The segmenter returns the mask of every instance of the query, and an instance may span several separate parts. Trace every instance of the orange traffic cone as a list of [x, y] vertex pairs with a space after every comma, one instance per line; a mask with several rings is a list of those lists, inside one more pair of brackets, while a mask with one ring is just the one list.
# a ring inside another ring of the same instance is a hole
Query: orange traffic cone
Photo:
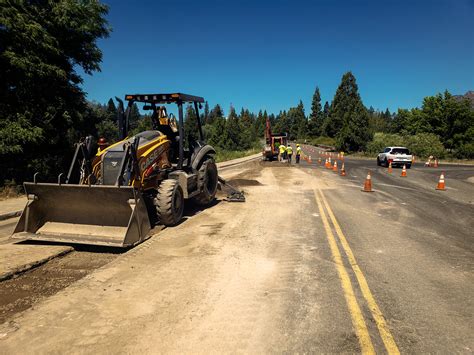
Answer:
[[439, 164], [438, 163], [438, 159], [435, 159], [433, 167], [436, 168], [438, 168]]
[[308, 163], [312, 164], [310, 163], [312, 163], [312, 159], [311, 156], [308, 156]]
[[322, 164], [322, 160], [320, 156], [318, 159], [318, 163], [321, 164]]
[[392, 173], [393, 169], [392, 168], [392, 164], [390, 160], [388, 168], [388, 173]]
[[403, 177], [407, 177], [406, 165], [404, 163], [402, 171], [400, 176]]
[[373, 192], [372, 187], [370, 171], [369, 171], [366, 178], [364, 185], [363, 192]]
[[444, 172], [442, 172], [439, 179], [436, 189], [437, 190], [445, 191], [446, 190], [445, 183]]
[[329, 155], [327, 168], [330, 169], [331, 169], [332, 165], [331, 158]]
[[342, 164], [340, 172], [341, 177], [342, 176], [346, 176], [345, 168], [344, 163], [343, 161]]
[[334, 161], [333, 169], [332, 167], [333, 172], [337, 172], [336, 173], [338, 172], [337, 160]]
[[325, 164], [324, 165], [326, 169], [328, 164], [328, 160], [326, 157], [325, 162]]

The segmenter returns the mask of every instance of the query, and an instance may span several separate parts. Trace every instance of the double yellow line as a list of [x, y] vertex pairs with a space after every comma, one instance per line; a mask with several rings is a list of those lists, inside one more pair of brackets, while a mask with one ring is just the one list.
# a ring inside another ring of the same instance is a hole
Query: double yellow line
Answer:
[[[388, 353], [391, 354], [400, 354], [399, 350], [392, 336], [384, 318], [370, 290], [365, 277], [359, 267], [352, 251], [333, 212], [321, 190], [317, 188], [314, 192], [333, 258], [343, 290], [346, 301], [351, 317], [352, 323], [359, 341], [362, 352], [368, 354], [375, 354], [374, 347], [361, 310], [355, 295], [351, 280], [347, 271], [343, 263], [341, 253], [327, 216], [326, 211], [333, 225], [341, 245], [355, 275], [361, 291], [379, 331], [382, 340]], [[324, 210], [323, 204], [326, 210]]]

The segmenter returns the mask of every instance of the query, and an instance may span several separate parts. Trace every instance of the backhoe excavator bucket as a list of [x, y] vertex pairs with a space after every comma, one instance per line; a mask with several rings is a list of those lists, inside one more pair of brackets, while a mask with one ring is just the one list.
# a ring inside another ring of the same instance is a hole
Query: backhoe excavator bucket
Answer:
[[28, 201], [11, 238], [44, 241], [50, 241], [68, 243], [100, 245], [119, 247], [128, 247], [139, 243], [147, 239], [151, 226], [144, 199], [140, 193], [132, 187], [121, 187], [97, 185], [81, 185], [38, 183], [24, 183]]

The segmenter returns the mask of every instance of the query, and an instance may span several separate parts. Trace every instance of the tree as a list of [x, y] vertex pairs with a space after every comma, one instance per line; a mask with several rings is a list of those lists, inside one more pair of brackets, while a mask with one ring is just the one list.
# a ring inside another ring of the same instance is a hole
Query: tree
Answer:
[[195, 141], [199, 139], [199, 133], [198, 129], [197, 116], [194, 107], [191, 105], [187, 105], [186, 107], [184, 120], [184, 124], [185, 138], [189, 144], [190, 141]]
[[116, 120], [117, 113], [117, 109], [114, 102], [112, 98], [110, 98], [107, 104], [107, 112], [110, 116], [109, 119], [114, 120]]
[[220, 118], [224, 117], [224, 113], [222, 109], [219, 104], [216, 104], [215, 106], [210, 112], [208, 116], [208, 120], [207, 120], [206, 124], [213, 124], [216, 118]]
[[254, 116], [252, 115], [248, 109], [242, 108], [239, 119], [241, 125], [242, 133], [241, 144], [243, 149], [249, 149], [257, 139], [255, 128]]
[[229, 150], [242, 150], [242, 143], [241, 145], [242, 138], [242, 132], [240, 123], [234, 107], [231, 105], [227, 119], [226, 128], [226, 132], [228, 136], [225, 143], [225, 148]]
[[332, 103], [327, 129], [328, 135], [336, 138], [336, 144], [337, 148], [346, 151], [356, 151], [363, 150], [368, 142], [371, 140], [372, 135], [369, 129], [369, 122], [368, 113], [361, 100], [355, 78], [351, 72], [347, 72], [343, 76]]
[[105, 17], [108, 11], [108, 7], [97, 1], [10, 1], [7, 5], [3, 5], [0, 14], [0, 110], [1, 114], [0, 137], [9, 137], [7, 144], [0, 144], [0, 166], [13, 166], [7, 173], [4, 169], [0, 174], [0, 184], [6, 177], [5, 172], [20, 181], [31, 177], [35, 171], [39, 171], [43, 177], [54, 175], [66, 168], [73, 146], [73, 142], [85, 133], [85, 129], [95, 126], [84, 119], [87, 108], [83, 92], [79, 86], [83, 79], [78, 72], [79, 68], [87, 74], [99, 71], [102, 54], [96, 43], [98, 39], [107, 37], [110, 31]]
[[323, 116], [319, 87], [316, 87], [312, 100], [311, 111], [308, 122], [308, 134], [312, 137], [316, 137], [321, 135], [321, 130], [323, 122], [324, 117]]
[[451, 151], [453, 155], [459, 158], [470, 158], [474, 157], [474, 111], [471, 107], [469, 101], [464, 99], [455, 99], [449, 92], [445, 91], [444, 94], [438, 94], [434, 96], [425, 97], [421, 108], [414, 108], [410, 110], [400, 108], [395, 116], [391, 121], [390, 126], [391, 133], [401, 133], [408, 136], [427, 137], [431, 137], [427, 142], [431, 142], [429, 146], [439, 148], [437, 144], [434, 144], [433, 135], [437, 137], [444, 146]]
[[300, 100], [299, 104], [295, 107], [290, 108], [288, 112], [287, 117], [289, 124], [289, 135], [290, 139], [301, 139], [307, 136], [307, 121], [304, 110], [304, 106], [301, 100]]
[[210, 113], [209, 110], [209, 106], [208, 101], [205, 101], [204, 112], [203, 121], [202, 119], [203, 125], [204, 125], [208, 123], [209, 113]]
[[266, 117], [263, 113], [262, 110], [260, 110], [256, 118], [255, 125], [255, 135], [258, 137], [263, 138], [266, 124]]

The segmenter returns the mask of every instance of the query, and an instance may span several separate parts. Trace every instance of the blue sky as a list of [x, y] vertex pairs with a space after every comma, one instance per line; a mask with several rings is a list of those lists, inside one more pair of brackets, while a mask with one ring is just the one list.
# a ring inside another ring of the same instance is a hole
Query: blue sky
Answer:
[[420, 106], [422, 98], [447, 89], [454, 94], [461, 94], [474, 89], [474, 0], [392, 1], [322, 0], [316, 1], [130, 1], [104, 0], [110, 7], [108, 19], [113, 29], [111, 36], [99, 42], [103, 55], [102, 72], [84, 78], [84, 89], [88, 94], [88, 99], [103, 102], [114, 96], [124, 97], [125, 93], [178, 91], [205, 97], [211, 106], [220, 103], [227, 114], [230, 103], [239, 111], [242, 106], [254, 111], [262, 109], [275, 113], [295, 105], [302, 99], [308, 115], [314, 88], [319, 85], [323, 101], [331, 101], [344, 72], [351, 70], [357, 79], [362, 98], [366, 106], [392, 110]]

